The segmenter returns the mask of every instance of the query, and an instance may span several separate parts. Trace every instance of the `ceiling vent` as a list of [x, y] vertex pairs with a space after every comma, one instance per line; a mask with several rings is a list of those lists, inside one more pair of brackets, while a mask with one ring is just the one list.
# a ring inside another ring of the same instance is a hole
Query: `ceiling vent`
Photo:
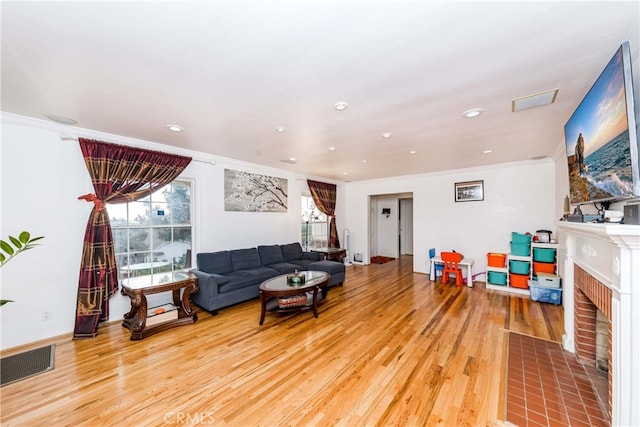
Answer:
[[527, 96], [519, 98], [512, 100], [512, 112], [518, 112], [527, 109], [538, 107], [551, 104], [555, 102], [558, 92], [558, 88], [549, 91]]

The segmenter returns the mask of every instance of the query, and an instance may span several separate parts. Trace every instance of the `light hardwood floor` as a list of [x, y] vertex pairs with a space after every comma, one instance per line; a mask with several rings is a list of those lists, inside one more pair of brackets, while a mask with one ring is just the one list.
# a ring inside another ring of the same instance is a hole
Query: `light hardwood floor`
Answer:
[[260, 310], [258, 299], [222, 310], [216, 317], [200, 310], [198, 323], [168, 330], [141, 341], [129, 341], [129, 332], [117, 322], [102, 326], [97, 339], [57, 341], [55, 370], [0, 388], [2, 426], [196, 425], [264, 426], [393, 425], [499, 425], [504, 416], [503, 387], [506, 329], [559, 342], [562, 332], [562, 307], [536, 303], [527, 299], [487, 290], [482, 285], [471, 288], [430, 282], [426, 275], [412, 273], [413, 257], [406, 257], [381, 265], [348, 267], [345, 286], [331, 289], [315, 320], [311, 312], [285, 316], [268, 313], [263, 326], [258, 325]]

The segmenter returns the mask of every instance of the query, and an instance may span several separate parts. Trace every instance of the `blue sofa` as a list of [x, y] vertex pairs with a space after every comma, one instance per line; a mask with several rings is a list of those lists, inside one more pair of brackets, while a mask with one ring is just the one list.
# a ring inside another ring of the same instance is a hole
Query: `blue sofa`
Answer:
[[196, 254], [197, 268], [190, 271], [199, 279], [199, 291], [191, 296], [193, 302], [215, 315], [222, 308], [258, 297], [260, 284], [267, 279], [283, 274], [288, 274], [296, 271], [313, 270], [327, 272], [331, 277], [327, 288], [337, 285], [342, 285], [345, 277], [345, 267], [342, 263], [323, 260], [322, 253], [304, 252], [298, 242], [292, 244], [261, 246], [250, 248]]

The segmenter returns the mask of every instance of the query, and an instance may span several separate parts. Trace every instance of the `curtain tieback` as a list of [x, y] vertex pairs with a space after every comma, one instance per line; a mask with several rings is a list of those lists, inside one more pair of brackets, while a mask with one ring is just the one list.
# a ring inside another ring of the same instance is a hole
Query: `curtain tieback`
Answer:
[[84, 194], [86, 195], [79, 196], [78, 199], [80, 200], [84, 200], [88, 202], [93, 202], [95, 207], [98, 212], [102, 211], [104, 208], [104, 202], [98, 198], [95, 194]]

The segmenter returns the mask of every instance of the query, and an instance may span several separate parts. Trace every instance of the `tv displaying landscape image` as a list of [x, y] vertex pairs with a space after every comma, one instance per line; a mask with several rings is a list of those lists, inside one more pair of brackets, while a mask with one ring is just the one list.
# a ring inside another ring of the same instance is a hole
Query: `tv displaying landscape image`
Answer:
[[634, 195], [634, 174], [637, 174], [638, 153], [633, 110], [628, 44], [620, 47], [565, 126], [565, 137], [569, 174], [570, 199], [573, 204], [628, 198]]

